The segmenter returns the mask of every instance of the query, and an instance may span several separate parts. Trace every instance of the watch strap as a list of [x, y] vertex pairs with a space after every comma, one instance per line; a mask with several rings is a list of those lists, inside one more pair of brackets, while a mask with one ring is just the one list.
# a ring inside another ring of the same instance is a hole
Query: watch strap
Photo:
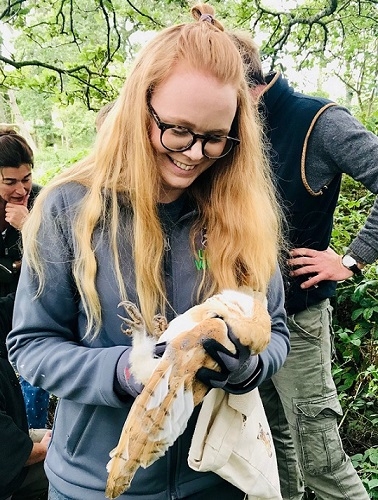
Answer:
[[354, 274], [359, 276], [360, 275], [362, 274], [362, 270], [356, 265], [358, 264], [355, 264], [349, 267], [349, 268]]

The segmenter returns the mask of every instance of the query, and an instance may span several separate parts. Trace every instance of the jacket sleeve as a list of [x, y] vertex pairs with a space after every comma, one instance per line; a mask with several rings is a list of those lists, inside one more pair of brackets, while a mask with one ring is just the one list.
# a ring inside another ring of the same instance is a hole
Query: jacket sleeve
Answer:
[[[0, 466], [0, 493], [8, 493], [9, 495], [20, 486], [20, 481], [26, 473], [24, 469], [25, 464], [31, 453], [33, 447], [33, 443], [28, 433], [20, 428], [9, 413], [9, 408], [12, 407], [12, 412], [26, 412], [22, 407], [24, 403], [22, 394], [20, 388], [15, 386], [17, 383], [16, 376], [11, 366], [7, 360], [1, 358], [0, 363], [0, 431], [1, 441]], [[20, 422], [22, 420], [22, 416], [17, 415]], [[26, 416], [25, 414], [25, 426], [26, 424]]]
[[289, 333], [286, 323], [286, 313], [284, 307], [284, 290], [281, 272], [277, 269], [269, 285], [268, 294], [268, 311], [271, 317], [271, 339], [267, 348], [260, 354], [257, 367], [249, 382], [238, 386], [228, 386], [226, 391], [235, 394], [242, 394], [250, 391], [260, 385], [263, 381], [272, 377], [281, 367], [285, 361], [290, 350]]
[[15, 490], [20, 484], [17, 478], [22, 474], [25, 464], [31, 453], [33, 447], [33, 443], [29, 436], [23, 432], [16, 426], [11, 418], [2, 411], [0, 411], [0, 425], [2, 445], [2, 450], [5, 450], [0, 455], [0, 483], [1, 491], [7, 491], [13, 484]]
[[[374, 194], [378, 194], [378, 137], [367, 129], [343, 107], [333, 106], [328, 109], [321, 115], [316, 123], [310, 138], [308, 153], [306, 164], [308, 178], [310, 185], [316, 189], [324, 186], [337, 173], [344, 173], [362, 184]], [[364, 225], [350, 244], [350, 250], [365, 263], [372, 263], [378, 259], [378, 198], [376, 197], [371, 211], [366, 220]]]
[[281, 272], [277, 269], [270, 283], [268, 291], [268, 311], [271, 317], [271, 329], [272, 333], [270, 343], [267, 349], [260, 354], [262, 368], [261, 375], [257, 381], [256, 386], [265, 380], [271, 378], [283, 365], [290, 350], [289, 331], [286, 324], [287, 317], [284, 306], [285, 299], [283, 282]]
[[121, 407], [125, 405], [118, 397], [113, 389], [114, 375], [118, 359], [128, 347], [117, 345], [111, 337], [112, 333], [103, 328], [97, 338], [93, 340], [85, 337], [86, 316], [73, 280], [71, 264], [74, 256], [74, 244], [71, 232], [72, 208], [83, 193], [73, 197], [70, 191], [50, 193], [50, 198], [45, 201], [43, 220], [38, 235], [39, 249], [45, 270], [45, 283], [41, 294], [36, 296], [37, 286], [36, 278], [25, 261], [23, 264], [15, 302], [13, 329], [8, 337], [8, 347], [10, 358], [15, 364], [20, 375], [33, 385], [38, 386], [59, 397], [85, 404]]

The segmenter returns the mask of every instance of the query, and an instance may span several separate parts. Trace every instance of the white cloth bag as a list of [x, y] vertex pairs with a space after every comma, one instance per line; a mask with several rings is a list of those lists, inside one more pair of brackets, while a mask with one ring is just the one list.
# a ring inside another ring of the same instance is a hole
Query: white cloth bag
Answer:
[[245, 492], [247, 500], [283, 500], [280, 491], [278, 470], [272, 437], [258, 389], [242, 395], [235, 395], [229, 394], [220, 389], [213, 389], [205, 396], [199, 415], [188, 456], [188, 463], [191, 468], [199, 472], [212, 471]]

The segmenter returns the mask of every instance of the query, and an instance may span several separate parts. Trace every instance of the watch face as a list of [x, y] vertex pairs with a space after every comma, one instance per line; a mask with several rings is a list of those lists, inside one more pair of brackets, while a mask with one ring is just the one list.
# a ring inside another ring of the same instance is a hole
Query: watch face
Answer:
[[351, 256], [349, 255], [344, 255], [342, 259], [342, 264], [346, 267], [350, 268], [352, 266], [357, 264], [356, 260]]

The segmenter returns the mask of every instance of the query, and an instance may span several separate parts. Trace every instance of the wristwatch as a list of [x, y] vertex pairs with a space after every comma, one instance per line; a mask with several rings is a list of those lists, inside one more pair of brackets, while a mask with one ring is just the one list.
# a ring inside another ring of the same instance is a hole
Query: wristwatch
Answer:
[[356, 275], [358, 275], [358, 276], [362, 274], [362, 271], [358, 266], [357, 260], [351, 255], [349, 254], [345, 254], [342, 258], [342, 265], [351, 271]]

